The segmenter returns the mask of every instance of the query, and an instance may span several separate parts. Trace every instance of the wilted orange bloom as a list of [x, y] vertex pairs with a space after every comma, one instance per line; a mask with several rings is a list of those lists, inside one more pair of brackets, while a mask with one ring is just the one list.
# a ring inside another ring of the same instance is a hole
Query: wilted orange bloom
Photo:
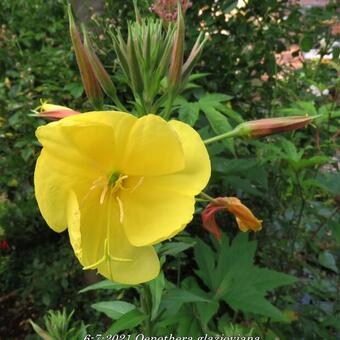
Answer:
[[239, 228], [242, 232], [246, 232], [250, 230], [255, 232], [261, 230], [262, 226], [262, 221], [256, 218], [252, 212], [236, 197], [218, 197], [213, 202], [209, 203], [202, 213], [202, 219], [203, 227], [214, 235], [217, 239], [221, 239], [221, 232], [217, 224], [215, 219], [215, 215], [218, 211], [227, 209], [226, 210], [234, 215], [238, 224]]

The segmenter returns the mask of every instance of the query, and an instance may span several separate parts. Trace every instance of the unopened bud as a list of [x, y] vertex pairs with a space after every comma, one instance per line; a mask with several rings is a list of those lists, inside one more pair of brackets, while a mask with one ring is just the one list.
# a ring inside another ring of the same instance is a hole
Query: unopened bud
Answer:
[[43, 118], [47, 118], [53, 120], [58, 120], [72, 115], [79, 114], [80, 112], [72, 110], [70, 108], [58, 105], [50, 104], [46, 102], [42, 102], [40, 106], [32, 112], [34, 112], [35, 113], [31, 116]]
[[103, 95], [98, 80], [97, 80], [85, 49], [83, 44], [78, 30], [75, 24], [70, 5], [68, 8], [70, 34], [75, 53], [78, 66], [81, 76], [85, 91], [89, 99], [96, 108], [101, 108], [103, 101]]
[[279, 133], [296, 130], [306, 126], [313, 120], [313, 117], [301, 116], [290, 116], [292, 117], [287, 117], [269, 118], [251, 121], [246, 122], [242, 123], [235, 128], [235, 131], [239, 137], [257, 138]]
[[182, 69], [183, 63], [184, 49], [185, 29], [184, 18], [180, 2], [178, 4], [178, 11], [177, 24], [172, 51], [171, 60], [169, 71], [169, 87], [172, 89], [176, 88], [181, 83]]

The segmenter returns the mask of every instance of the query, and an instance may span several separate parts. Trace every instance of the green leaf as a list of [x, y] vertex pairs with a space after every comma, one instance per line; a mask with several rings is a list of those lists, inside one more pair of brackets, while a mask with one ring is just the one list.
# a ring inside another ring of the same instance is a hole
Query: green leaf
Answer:
[[300, 44], [300, 46], [303, 52], [307, 52], [311, 50], [312, 49], [314, 44], [312, 36], [308, 35], [305, 35], [301, 41]]
[[296, 170], [300, 170], [305, 168], [310, 167], [317, 165], [320, 165], [326, 163], [329, 159], [329, 157], [319, 155], [321, 156], [315, 156], [308, 159], [304, 159], [300, 160], [294, 164], [295, 171]]
[[116, 334], [124, 330], [128, 330], [131, 331], [132, 329], [140, 324], [148, 317], [137, 309], [133, 309], [122, 316], [112, 325], [106, 333], [109, 334]]
[[165, 285], [165, 281], [163, 272], [161, 271], [157, 278], [149, 282], [149, 285], [152, 297], [152, 303], [151, 320], [154, 320], [157, 316], [163, 292]]
[[[287, 317], [278, 309], [274, 306], [265, 298], [265, 294], [270, 291], [283, 285], [287, 285], [296, 282], [296, 278], [286, 274], [277, 272], [264, 268], [260, 268], [254, 265], [254, 260], [256, 248], [256, 241], [248, 241], [248, 235], [244, 233], [239, 233], [230, 245], [227, 237], [223, 234], [221, 241], [215, 243], [217, 251], [212, 251], [205, 243], [205, 248], [202, 243], [197, 242], [196, 249], [202, 251], [203, 255], [199, 252], [195, 252], [195, 258], [198, 263], [199, 269], [197, 273], [205, 283], [204, 275], [212, 277], [214, 281], [209, 286], [216, 300], [222, 299], [227, 303], [236, 311], [239, 310], [269, 317], [277, 321], [281, 321], [288, 322]], [[208, 253], [210, 259], [208, 263], [201, 258], [197, 258], [197, 256], [205, 257]], [[213, 313], [214, 307], [211, 306], [211, 313]], [[212, 265], [216, 260], [217, 266]], [[200, 269], [205, 267], [206, 272]], [[206, 317], [209, 318], [209, 310]], [[201, 250], [209, 248], [204, 251]]]
[[192, 102], [194, 103], [189, 102], [185, 102], [180, 106], [179, 111], [179, 119], [184, 122], [190, 125], [190, 126], [194, 126], [199, 117], [199, 115], [200, 107], [198, 103]]
[[93, 284], [79, 291], [79, 293], [84, 293], [88, 291], [105, 289], [110, 290], [118, 290], [125, 289], [133, 287], [137, 287], [135, 286], [134, 286], [123, 284], [115, 283], [111, 281], [107, 280], [103, 280], [103, 281]]
[[[230, 131], [233, 130], [233, 129], [229, 122], [227, 118], [213, 107], [208, 104], [200, 102], [200, 107], [201, 109], [205, 114], [208, 121], [216, 135], [222, 134]], [[228, 139], [223, 139], [221, 142], [223, 143], [225, 147], [233, 153], [235, 153], [234, 146], [234, 142], [232, 138], [226, 138]]]
[[219, 303], [216, 301], [210, 301], [209, 303], [205, 302], [200, 303], [196, 303], [197, 309], [202, 323], [206, 326], [212, 318], [217, 312], [219, 308]]
[[322, 251], [324, 252], [320, 253], [318, 258], [319, 262], [322, 266], [335, 272], [335, 273], [339, 273], [335, 258], [331, 252], [327, 251]]
[[249, 312], [269, 317], [277, 321], [288, 321], [286, 316], [278, 309], [265, 299], [262, 294], [256, 291], [256, 289], [249, 287], [246, 289], [239, 289], [235, 288], [229, 291], [223, 298], [235, 311], [240, 310], [244, 312]]
[[214, 271], [216, 260], [213, 251], [204, 242], [197, 238], [197, 242], [195, 246], [194, 251], [195, 259], [197, 263], [199, 268], [196, 272], [197, 274], [210, 289], [212, 289], [214, 285], [215, 276]]
[[164, 295], [164, 300], [173, 302], [178, 303], [182, 303], [203, 302], [210, 302], [210, 300], [206, 298], [200, 296], [196, 294], [190, 292], [183, 289], [177, 288], [172, 288], [167, 291]]
[[52, 340], [52, 337], [43, 329], [38, 325], [31, 320], [29, 320], [30, 323], [35, 332], [44, 340]]
[[97, 310], [97, 311], [105, 313], [107, 316], [114, 320], [118, 319], [123, 315], [127, 313], [136, 308], [134, 305], [123, 301], [104, 301], [102, 302], [96, 303], [91, 305], [91, 307]]
[[168, 255], [175, 256], [180, 253], [187, 249], [191, 248], [194, 246], [195, 242], [190, 243], [182, 242], [167, 242], [166, 244], [162, 245], [162, 246], [159, 252], [162, 255]]
[[264, 292], [270, 291], [279, 287], [292, 284], [298, 281], [296, 277], [283, 273], [272, 270], [265, 268], [259, 268], [254, 272], [253, 285], [260, 291]]

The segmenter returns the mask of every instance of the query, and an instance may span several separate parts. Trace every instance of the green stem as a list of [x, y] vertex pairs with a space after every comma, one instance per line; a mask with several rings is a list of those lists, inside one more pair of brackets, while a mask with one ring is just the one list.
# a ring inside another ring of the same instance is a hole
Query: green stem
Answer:
[[174, 99], [174, 98], [173, 94], [169, 94], [169, 95], [166, 105], [165, 110], [163, 116], [164, 119], [167, 120], [170, 118], [171, 114], [172, 107]]
[[237, 129], [235, 129], [233, 130], [220, 135], [218, 135], [214, 137], [204, 140], [204, 144], [207, 145], [215, 142], [218, 141], [228, 138], [232, 138], [238, 136], [239, 132]]
[[125, 104], [122, 104], [118, 97], [116, 93], [111, 95], [113, 96], [111, 97], [113, 101], [117, 108], [124, 112], [128, 112], [128, 111], [124, 105]]
[[145, 326], [144, 332], [146, 336], [151, 336], [152, 334], [152, 326], [151, 317], [152, 303], [150, 290], [148, 285], [147, 284], [143, 284], [143, 290], [141, 293], [141, 305], [144, 313], [147, 317], [144, 324]]
[[211, 202], [216, 202], [216, 201], [215, 199], [204, 192], [202, 191], [200, 194], [200, 196]]

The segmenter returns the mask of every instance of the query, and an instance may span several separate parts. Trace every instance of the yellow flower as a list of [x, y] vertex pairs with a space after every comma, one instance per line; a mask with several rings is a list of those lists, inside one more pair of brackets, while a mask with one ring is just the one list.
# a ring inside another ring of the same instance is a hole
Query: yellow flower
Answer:
[[35, 193], [41, 213], [48, 224], [54, 231], [61, 232], [68, 228], [70, 241], [77, 257], [85, 269], [96, 269], [104, 276], [111, 280], [123, 283], [136, 284], [150, 280], [157, 276], [159, 271], [159, 260], [152, 246], [177, 234], [191, 221], [194, 211], [195, 197], [206, 185], [210, 176], [210, 163], [207, 151], [199, 135], [190, 126], [175, 120], [168, 122], [157, 116], [151, 114], [138, 119], [127, 113], [108, 111], [106, 112], [92, 112], [71, 116], [38, 128], [36, 134], [43, 148], [37, 162], [35, 172]]

